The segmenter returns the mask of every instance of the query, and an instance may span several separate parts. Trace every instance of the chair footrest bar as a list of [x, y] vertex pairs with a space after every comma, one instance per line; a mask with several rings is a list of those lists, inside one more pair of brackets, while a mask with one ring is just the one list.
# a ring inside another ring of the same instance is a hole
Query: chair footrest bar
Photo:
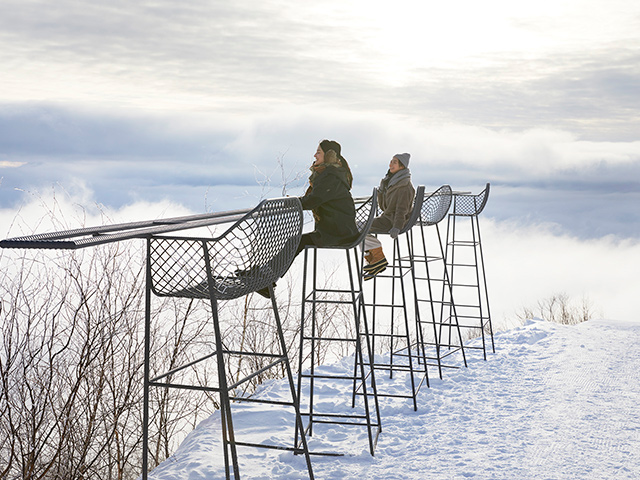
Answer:
[[353, 414], [335, 413], [323, 413], [314, 411], [310, 413], [301, 411], [301, 416], [308, 416], [313, 417], [313, 422], [320, 421], [315, 418], [320, 417], [340, 419], [350, 419], [348, 418], [358, 419], [362, 420], [367, 418], [366, 415]]
[[440, 348], [455, 349], [460, 349], [461, 347], [460, 345], [454, 344], [440, 343], [428, 342], [424, 342], [423, 345], [430, 346], [434, 346], [432, 347], [439, 346]]
[[[394, 398], [409, 399], [413, 399], [413, 395], [390, 394], [386, 394], [379, 391], [377, 393], [378, 398], [379, 397]], [[356, 392], [356, 395], [360, 396], [364, 395], [360, 392]], [[418, 393], [416, 390], [416, 394]]]
[[[306, 304], [307, 303], [324, 304], [338, 304], [342, 305], [347, 304], [352, 304], [354, 303], [350, 300], [342, 300], [320, 299], [310, 299], [309, 298], [305, 299]], [[344, 292], [347, 293], [349, 292]]]
[[224, 350], [224, 353], [232, 355], [249, 356], [253, 356], [269, 358], [280, 358], [284, 357], [282, 354], [253, 352], [246, 351]]
[[177, 389], [191, 390], [209, 392], [214, 392], [218, 393], [222, 391], [222, 389], [218, 387], [201, 386], [195, 385], [179, 384], [175, 384], [160, 382], [152, 382], [150, 381], [148, 385], [152, 387], [172, 388]]
[[[447, 350], [445, 353], [440, 356], [441, 361], [443, 359], [444, 359], [462, 349], [458, 348], [457, 348], [455, 349]], [[425, 358], [428, 360], [438, 361], [437, 360], [439, 359], [436, 357], [429, 356]]]
[[396, 304], [370, 303], [365, 303], [364, 306], [367, 307], [371, 307], [380, 308], [378, 307], [395, 308], [400, 309], [404, 308], [404, 305], [400, 303]]
[[[419, 298], [415, 299], [419, 302], [433, 303], [435, 305], [442, 305], [446, 306], [448, 305], [452, 305], [452, 302], [449, 301], [433, 300]], [[433, 323], [433, 321], [429, 321], [425, 320], [421, 322]], [[456, 306], [458, 306], [457, 303]]]
[[299, 375], [303, 378], [323, 379], [326, 380], [350, 380], [348, 381], [360, 380], [360, 377], [350, 376], [341, 376], [323, 375], [313, 374], [315, 375], [305, 374], [304, 374]]
[[447, 263], [447, 266], [452, 267], [463, 267], [476, 268], [476, 265], [474, 264], [461, 263], [457, 263], [451, 264], [452, 263]]
[[381, 364], [374, 364], [374, 368], [377, 370], [388, 371], [405, 371], [410, 372], [412, 371], [417, 374], [423, 374], [424, 370], [420, 366], [416, 366], [412, 367], [408, 365], [389, 364], [385, 364], [379, 363]]
[[175, 368], [169, 371], [159, 375], [154, 378], [149, 381], [151, 382], [156, 382], [163, 378], [174, 374], [185, 369], [195, 365], [210, 358], [214, 357], [217, 353], [217, 351], [213, 351], [213, 352], [205, 356], [200, 358], [181, 366]]
[[[368, 424], [365, 416], [356, 417], [363, 421], [359, 422], [354, 421], [350, 422], [345, 420], [330, 420], [316, 419], [315, 416], [328, 416], [326, 415], [319, 415], [315, 413], [311, 415], [315, 418], [313, 418], [313, 423], [316, 424], [346, 425], [368, 427], [369, 425], [372, 427], [376, 427], [380, 426], [376, 423], [372, 423]], [[343, 417], [339, 417], [344, 419], [351, 418], [357, 418], [355, 417], [349, 417], [345, 416]], [[304, 416], [308, 416], [309, 414], [300, 413]]]
[[294, 402], [279, 401], [273, 400], [261, 399], [250, 397], [244, 397], [230, 396], [229, 399], [234, 401], [252, 403], [258, 403], [271, 405], [290, 406], [295, 406]]
[[431, 277], [427, 278], [427, 277], [416, 276], [416, 281], [426, 281], [439, 282], [443, 282], [446, 280], [442, 278], [437, 278]]
[[455, 240], [453, 241], [448, 243], [449, 246], [476, 246], [480, 244], [478, 241], [468, 240]]
[[[277, 450], [288, 451], [292, 451], [296, 453], [296, 454], [300, 454], [304, 453], [304, 450], [294, 447], [288, 447], [277, 445], [261, 444], [257, 443], [243, 442], [234, 441], [236, 446], [257, 448], [261, 448]], [[226, 442], [229, 443], [231, 442]]]
[[484, 350], [484, 347], [482, 346], [465, 346], [465, 349], [469, 349]]
[[227, 386], [229, 390], [232, 390], [252, 379], [264, 372], [288, 360], [285, 358], [280, 358], [275, 361], [270, 363], [270, 364], [255, 371], [249, 375], [231, 385]]
[[403, 334], [382, 333], [370, 333], [369, 336], [372, 337], [396, 338], [407, 338], [407, 335]]
[[318, 337], [304, 336], [303, 338], [304, 340], [325, 341], [330, 341], [351, 342], [355, 342], [358, 340], [356, 339], [348, 338], [326, 337]]

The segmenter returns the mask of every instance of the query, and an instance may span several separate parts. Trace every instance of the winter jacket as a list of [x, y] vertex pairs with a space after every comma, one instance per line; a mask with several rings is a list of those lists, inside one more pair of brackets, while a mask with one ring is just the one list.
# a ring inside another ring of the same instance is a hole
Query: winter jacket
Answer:
[[304, 210], [312, 210], [315, 221], [314, 231], [309, 234], [313, 239], [314, 244], [318, 246], [333, 246], [351, 243], [359, 234], [355, 222], [355, 206], [350, 191], [350, 185], [347, 168], [339, 166], [322, 164], [314, 168], [314, 172], [310, 178], [310, 186], [304, 196], [300, 198]]
[[411, 212], [415, 195], [415, 190], [411, 182], [411, 177], [408, 171], [402, 170], [394, 175], [398, 175], [402, 174], [402, 179], [394, 183], [388, 175], [382, 180], [378, 192], [378, 204], [383, 214], [373, 220], [371, 230], [374, 233], [386, 233], [393, 228], [402, 229], [410, 217]]

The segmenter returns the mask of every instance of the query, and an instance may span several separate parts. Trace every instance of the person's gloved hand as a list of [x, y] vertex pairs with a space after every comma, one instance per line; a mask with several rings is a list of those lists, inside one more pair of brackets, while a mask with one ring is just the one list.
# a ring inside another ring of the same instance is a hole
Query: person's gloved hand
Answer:
[[393, 227], [389, 232], [390, 236], [394, 239], [396, 239], [399, 234], [400, 230], [399, 228]]

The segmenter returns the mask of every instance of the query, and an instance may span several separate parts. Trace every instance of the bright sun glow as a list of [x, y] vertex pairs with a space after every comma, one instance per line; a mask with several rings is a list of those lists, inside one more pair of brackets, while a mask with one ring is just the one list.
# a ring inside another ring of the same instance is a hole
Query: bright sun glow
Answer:
[[[427, 0], [363, 1], [350, 2], [348, 9], [353, 22], [350, 26], [370, 48], [370, 62], [377, 65], [376, 70], [402, 75], [420, 69], [456, 67], [463, 63], [466, 67], [483, 66], [512, 56], [523, 59], [561, 53], [566, 49], [586, 49], [597, 48], [613, 38], [619, 38], [621, 31], [631, 27], [621, 1], [604, 2], [597, 0], [540, 0], [536, 2], [521, 2], [510, 0], [489, 0], [481, 2], [467, 0], [446, 2]], [[391, 77], [388, 83], [395, 83]]]

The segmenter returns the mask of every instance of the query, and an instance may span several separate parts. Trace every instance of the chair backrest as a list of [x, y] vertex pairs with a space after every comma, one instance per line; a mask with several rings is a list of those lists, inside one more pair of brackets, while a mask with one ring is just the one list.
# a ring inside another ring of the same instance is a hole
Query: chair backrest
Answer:
[[[213, 238], [149, 237], [148, 263], [152, 291], [159, 296], [167, 296], [197, 298], [209, 298], [209, 279], [212, 283], [216, 299], [226, 300], [239, 297], [271, 285], [286, 272], [293, 260], [301, 237], [303, 222], [302, 205], [297, 197], [263, 200], [259, 205], [236, 222], [220, 236]], [[210, 271], [207, 271], [206, 255], [209, 259]]]
[[356, 209], [356, 223], [359, 233], [358, 237], [351, 243], [347, 245], [343, 245], [337, 248], [352, 248], [361, 244], [370, 229], [377, 212], [377, 187], [374, 187], [370, 198]]
[[422, 226], [428, 226], [437, 224], [445, 217], [449, 210], [452, 200], [452, 191], [450, 185], [443, 185], [434, 192], [428, 195], [424, 200], [422, 204], [421, 213], [419, 224]]
[[399, 233], [401, 234], [406, 232], [412, 228], [416, 223], [421, 216], [421, 212], [424, 200], [424, 192], [425, 188], [423, 185], [419, 185], [416, 190], [413, 206], [411, 213], [407, 221]]
[[455, 195], [454, 206], [452, 214], [458, 216], [475, 216], [480, 214], [484, 208], [487, 202], [490, 188], [490, 184], [487, 182], [485, 189], [477, 195]]

